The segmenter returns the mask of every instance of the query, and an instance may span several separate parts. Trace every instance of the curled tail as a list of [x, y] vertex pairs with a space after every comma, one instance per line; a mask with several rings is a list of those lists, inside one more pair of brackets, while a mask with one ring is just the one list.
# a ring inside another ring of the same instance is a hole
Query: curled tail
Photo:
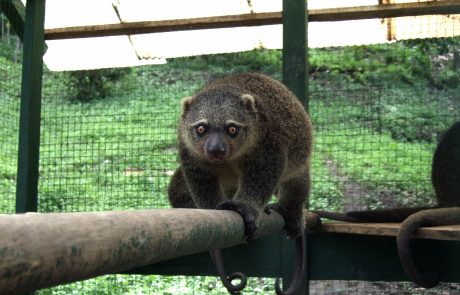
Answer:
[[411, 253], [410, 244], [411, 238], [418, 228], [426, 226], [436, 226], [460, 224], [460, 207], [454, 207], [452, 208], [441, 208], [425, 210], [416, 213], [410, 216], [405, 220], [401, 224], [397, 239], [398, 252], [402, 266], [411, 280], [412, 280], [417, 284], [425, 288], [431, 288], [436, 286], [439, 281], [439, 275], [436, 265], [434, 265], [434, 274], [430, 277], [421, 274], [418, 270], [413, 260]]
[[302, 279], [305, 274], [306, 263], [305, 246], [305, 234], [303, 234], [296, 238], [295, 242], [297, 262], [295, 268], [295, 273], [290, 286], [284, 291], [282, 289], [280, 283], [280, 279], [276, 278], [275, 286], [275, 290], [277, 295], [288, 295], [295, 294], [302, 282]]
[[[237, 294], [244, 289], [247, 283], [247, 279], [245, 273], [237, 272], [233, 273], [228, 276], [225, 273], [224, 265], [222, 255], [220, 249], [216, 249], [209, 251], [211, 257], [215, 265], [220, 278], [223, 284], [226, 288], [230, 294]], [[232, 284], [232, 280], [238, 279], [241, 281], [237, 284]]]

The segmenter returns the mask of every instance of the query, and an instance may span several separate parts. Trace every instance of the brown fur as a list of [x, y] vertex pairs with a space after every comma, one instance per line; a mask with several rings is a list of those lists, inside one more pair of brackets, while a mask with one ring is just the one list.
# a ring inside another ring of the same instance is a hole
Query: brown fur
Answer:
[[[305, 226], [303, 210], [308, 199], [310, 183], [309, 166], [312, 143], [312, 129], [311, 122], [303, 107], [292, 93], [283, 85], [275, 80], [261, 74], [246, 73], [231, 76], [213, 81], [202, 89], [194, 96], [183, 100], [183, 109], [179, 124], [179, 152], [181, 165], [175, 173], [169, 187], [169, 198], [173, 207], [190, 207], [233, 210], [241, 214], [245, 222], [245, 235], [249, 241], [257, 235], [258, 221], [272, 195], [276, 193], [278, 202], [269, 208], [277, 210], [285, 219], [285, 229], [288, 236], [295, 239], [303, 235]], [[239, 131], [236, 137], [229, 136], [229, 126], [236, 126]], [[199, 131], [207, 130], [200, 135]]]

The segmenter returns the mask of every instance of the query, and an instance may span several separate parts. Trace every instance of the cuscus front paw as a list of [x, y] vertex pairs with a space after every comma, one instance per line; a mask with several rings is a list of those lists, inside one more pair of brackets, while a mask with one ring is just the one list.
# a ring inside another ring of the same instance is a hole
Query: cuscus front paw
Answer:
[[296, 213], [296, 210], [292, 210], [287, 208], [284, 208], [277, 203], [270, 203], [272, 204], [267, 204], [263, 211], [269, 215], [272, 211], [278, 212], [285, 220], [285, 224], [284, 229], [288, 238], [291, 239], [297, 238], [303, 234], [305, 229], [305, 220], [302, 211]]
[[257, 217], [257, 211], [253, 208], [247, 205], [240, 202], [234, 201], [225, 201], [221, 203], [215, 208], [218, 210], [227, 210], [234, 211], [240, 214], [244, 220], [245, 226], [245, 236], [248, 241], [254, 240], [257, 234], [257, 223], [256, 225]]

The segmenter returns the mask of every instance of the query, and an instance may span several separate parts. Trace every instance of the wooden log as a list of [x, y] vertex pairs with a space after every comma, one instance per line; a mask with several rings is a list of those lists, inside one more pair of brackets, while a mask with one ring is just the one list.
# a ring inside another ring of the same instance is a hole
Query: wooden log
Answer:
[[[168, 259], [218, 248], [223, 248], [243, 243], [244, 225], [241, 216], [235, 212], [227, 211], [188, 209], [154, 209], [156, 210], [75, 213], [35, 213], [11, 215], [0, 215], [0, 294], [23, 294], [30, 291], [85, 279], [108, 273], [116, 273]], [[285, 220], [275, 212], [269, 215], [262, 214], [258, 237], [281, 233]], [[307, 218], [311, 226], [316, 226], [316, 216], [309, 214]]]
[[[237, 15], [217, 16], [186, 19], [181, 19], [154, 21], [148, 21], [124, 23], [57, 28], [45, 29], [45, 39], [49, 40], [96, 37], [166, 32], [185, 30], [209, 29], [265, 25], [282, 24], [282, 12], [269, 12], [267, 13], [253, 13]], [[460, 3], [456, 0], [448, 0], [444, 1], [438, 1], [407, 3], [388, 4], [364, 6], [308, 10], [308, 22], [353, 20], [362, 19], [381, 18], [441, 14], [453, 14], [460, 13]]]
[[[14, 215], [1, 216], [0, 221], [0, 279], [0, 294], [20, 294], [33, 290], [88, 278], [107, 273], [113, 273], [179, 256], [203, 251], [213, 248], [227, 247], [243, 242], [243, 222], [238, 214], [224, 211], [214, 212], [207, 210], [177, 210], [160, 210], [78, 213], [61, 213]], [[274, 216], [268, 222], [275, 228], [281, 229], [282, 221]], [[266, 233], [267, 227], [262, 226], [262, 234]]]

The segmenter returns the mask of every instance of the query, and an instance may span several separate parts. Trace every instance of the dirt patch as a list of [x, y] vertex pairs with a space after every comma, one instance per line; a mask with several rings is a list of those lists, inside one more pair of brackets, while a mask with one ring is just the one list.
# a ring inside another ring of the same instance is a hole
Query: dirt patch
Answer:
[[340, 183], [340, 189], [343, 195], [343, 199], [342, 203], [344, 212], [353, 211], [367, 210], [369, 209], [366, 203], [365, 197], [373, 193], [370, 189], [358, 182], [352, 179], [346, 175], [341, 172], [340, 169], [336, 163], [330, 159], [326, 159], [325, 164], [330, 174], [337, 178]]
[[339, 166], [332, 159], [328, 158], [324, 162], [326, 167], [330, 174], [334, 176], [340, 182], [339, 188], [343, 196], [342, 205], [343, 203], [343, 212], [368, 210], [370, 209], [368, 203], [369, 198], [374, 198], [379, 203], [381, 208], [389, 208], [402, 207], [395, 192], [387, 189], [383, 189], [376, 190], [371, 187], [353, 179], [342, 172]]
[[460, 295], [460, 284], [442, 283], [437, 287], [432, 289], [425, 289], [417, 286], [410, 282], [375, 282], [353, 281], [309, 281], [309, 294], [314, 295], [346, 295], [350, 294], [359, 295], [377, 294], [392, 295], [398, 295], [402, 294], [407, 295], [415, 294], [420, 295], [433, 295], [437, 294], [448, 295]]

